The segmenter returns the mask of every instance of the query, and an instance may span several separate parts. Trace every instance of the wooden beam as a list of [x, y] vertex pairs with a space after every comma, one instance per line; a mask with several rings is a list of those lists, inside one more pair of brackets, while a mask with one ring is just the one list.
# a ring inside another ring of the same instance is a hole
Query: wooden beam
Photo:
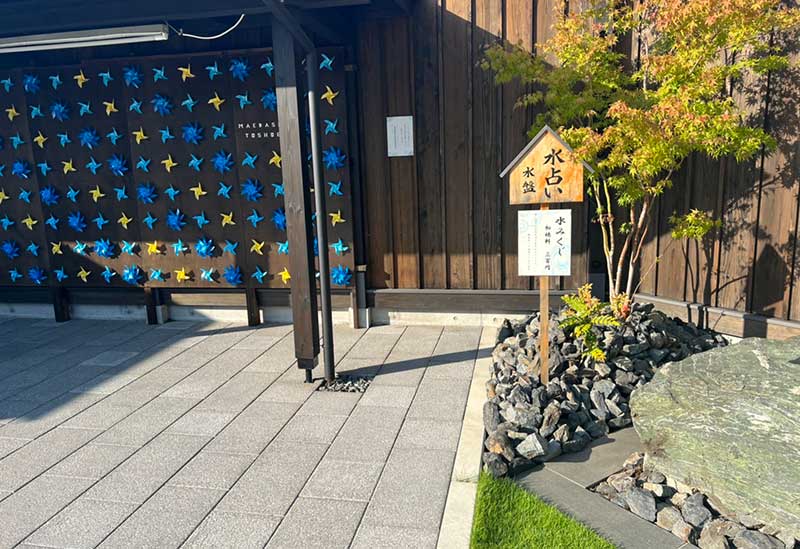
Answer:
[[[284, 3], [280, 0], [262, 0], [270, 10], [274, 18], [298, 43], [306, 53], [314, 49], [314, 43], [306, 33]], [[274, 48], [275, 38], [273, 34], [273, 46]], [[273, 31], [276, 26], [273, 22]]]
[[284, 201], [287, 221], [287, 234], [290, 248], [293, 252], [289, 259], [291, 279], [291, 301], [294, 330], [295, 354], [300, 368], [310, 370], [316, 365], [319, 352], [319, 332], [316, 293], [316, 283], [312, 239], [310, 186], [304, 180], [304, 167], [307, 156], [305, 141], [301, 136], [300, 104], [301, 95], [298, 91], [297, 60], [293, 35], [282, 20], [276, 17], [273, 21], [272, 30], [280, 146], [282, 161], [281, 167], [285, 191]]
[[145, 305], [147, 322], [148, 325], [154, 325], [158, 324], [158, 319], [157, 308], [159, 304], [159, 288], [145, 287], [144, 292]]
[[258, 326], [261, 322], [261, 317], [257, 293], [255, 288], [249, 285], [246, 289], [246, 304], [248, 323], [249, 326]]

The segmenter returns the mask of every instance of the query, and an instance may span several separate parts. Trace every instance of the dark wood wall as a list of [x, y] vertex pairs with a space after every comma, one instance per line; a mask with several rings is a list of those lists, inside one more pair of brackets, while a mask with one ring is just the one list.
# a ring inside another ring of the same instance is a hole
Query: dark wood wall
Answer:
[[[371, 19], [360, 22], [358, 53], [365, 217], [368, 288], [483, 289], [532, 289], [531, 279], [517, 276], [516, 213], [521, 206], [509, 206], [507, 190], [497, 175], [526, 143], [535, 112], [514, 107], [521, 89], [514, 83], [499, 88], [479, 65], [485, 47], [503, 39], [532, 50], [536, 42], [547, 38], [554, 3], [544, 0], [446, 0], [438, 4], [432, 0], [419, 0], [410, 17]], [[558, 282], [561, 288], [575, 288], [587, 280], [587, 204], [573, 206], [573, 275]], [[385, 116], [414, 115], [415, 156], [405, 158], [387, 158]]]
[[[545, 0], [420, 0], [409, 17], [367, 20], [360, 22], [358, 55], [368, 288], [529, 289], [532, 281], [516, 276], [516, 207], [508, 206], [507, 189], [496, 175], [524, 144], [536, 112], [513, 107], [521, 91], [518, 84], [496, 86], [491, 75], [478, 67], [484, 47], [501, 39], [530, 48], [548, 38], [554, 2]], [[800, 270], [795, 264], [800, 180], [800, 71], [795, 68], [760, 80], [737, 83], [730, 93], [747, 109], [752, 123], [767, 127], [779, 142], [776, 150], [744, 164], [692, 156], [674, 178], [674, 188], [658, 201], [640, 266], [645, 275], [638, 291], [646, 294], [787, 319], [800, 320], [800, 296], [794, 293]], [[587, 252], [596, 230], [589, 220], [588, 204], [573, 207], [573, 276], [560, 281], [561, 289], [572, 289], [585, 282], [591, 262], [596, 272], [601, 255]], [[703, 244], [672, 242], [668, 217], [693, 208], [706, 210], [723, 223]], [[385, 116], [414, 114], [416, 152], [412, 158], [386, 158]], [[795, 63], [799, 60], [796, 43], [785, 44]]]

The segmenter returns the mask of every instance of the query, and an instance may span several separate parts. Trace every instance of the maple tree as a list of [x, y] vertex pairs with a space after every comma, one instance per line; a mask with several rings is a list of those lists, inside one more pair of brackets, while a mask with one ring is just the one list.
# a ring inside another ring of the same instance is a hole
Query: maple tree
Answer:
[[[776, 144], [763, 128], [748, 125], [748, 112], [733, 97], [734, 86], [748, 80], [748, 75], [762, 75], [788, 67], [788, 59], [774, 43], [773, 36], [800, 28], [800, 9], [787, 7], [781, 0], [594, 0], [582, 11], [569, 11], [564, 4], [555, 7], [556, 19], [550, 39], [533, 55], [519, 46], [498, 44], [488, 48], [481, 66], [494, 72], [498, 85], [518, 79], [531, 90], [518, 98], [518, 106], [538, 106], [542, 112], [531, 130], [532, 134], [546, 122], [556, 129], [574, 149], [576, 156], [596, 169], [588, 178], [588, 193], [596, 203], [596, 220], [601, 230], [612, 299], [634, 294], [637, 269], [655, 200], [672, 186], [671, 177], [691, 153], [699, 152], [716, 159], [729, 155], [741, 162]], [[701, 238], [715, 225], [705, 213], [694, 210], [689, 217], [674, 218], [682, 237]], [[637, 48], [636, 56], [623, 53], [627, 37]], [[625, 211], [624, 220], [615, 219], [614, 212]]]

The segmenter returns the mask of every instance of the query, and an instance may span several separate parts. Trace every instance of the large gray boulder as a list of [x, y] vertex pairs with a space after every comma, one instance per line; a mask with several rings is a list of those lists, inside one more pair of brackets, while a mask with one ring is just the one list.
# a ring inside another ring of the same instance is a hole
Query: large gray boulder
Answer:
[[669, 364], [659, 369], [651, 381], [633, 393], [630, 401], [634, 425], [645, 447], [651, 464], [667, 476], [694, 487], [715, 498], [728, 514], [751, 515], [760, 521], [800, 539], [800, 338], [786, 341], [770, 341], [755, 338], [744, 340], [738, 344], [693, 355], [679, 362]]

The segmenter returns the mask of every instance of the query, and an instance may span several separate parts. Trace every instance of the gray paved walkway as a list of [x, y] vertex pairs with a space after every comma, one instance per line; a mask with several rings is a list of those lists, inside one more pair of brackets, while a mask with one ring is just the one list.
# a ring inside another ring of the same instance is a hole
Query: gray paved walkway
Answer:
[[480, 335], [479, 328], [381, 327], [368, 330], [337, 329], [337, 358], [339, 371], [378, 375], [364, 395], [315, 392], [295, 367], [289, 326], [244, 327], [226, 324], [175, 322], [156, 327], [129, 322], [75, 320], [64, 324], [30, 319], [1, 319], [0, 324], [0, 547], [116, 548], [225, 547], [317, 547], [392, 548], [435, 547]]

